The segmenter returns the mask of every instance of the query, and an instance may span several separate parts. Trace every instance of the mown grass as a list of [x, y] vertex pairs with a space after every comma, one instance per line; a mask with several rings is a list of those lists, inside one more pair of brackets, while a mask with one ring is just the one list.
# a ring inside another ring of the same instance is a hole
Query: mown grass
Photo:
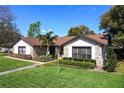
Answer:
[[[50, 65], [45, 65], [38, 67], [25, 70], [16, 72], [6, 75], [0, 76], [0, 87], [23, 88], [32, 88], [30, 87], [37, 88], [72, 88], [109, 88], [107, 87], [111, 88], [115, 87], [116, 88], [123, 88], [124, 86], [124, 75], [117, 74], [113, 73], [101, 72], [90, 71], [81, 69], [74, 68], [62, 66], [52, 65], [48, 64]], [[59, 68], [59, 72], [58, 70]]]
[[124, 61], [120, 62], [118, 64], [117, 70], [118, 74], [124, 74]]
[[27, 66], [33, 64], [30, 62], [28, 62], [17, 60], [6, 58], [5, 57], [6, 54], [0, 53], [0, 72], [1, 72], [13, 69], [20, 67]]
[[[122, 62], [118, 65], [117, 72], [112, 73], [102, 72], [96, 72], [92, 70], [93, 71], [89, 70], [91, 71], [84, 69], [86, 70], [77, 67], [73, 67], [61, 65], [58, 66], [56, 63], [51, 63], [33, 68], [25, 70], [19, 71], [5, 75], [0, 76], [0, 87], [3, 88], [124, 88], [124, 63]], [[0, 71], [7, 70], [15, 68], [26, 65], [32, 64], [32, 63], [20, 61], [15, 60], [6, 58], [5, 59], [3, 53], [0, 57]]]

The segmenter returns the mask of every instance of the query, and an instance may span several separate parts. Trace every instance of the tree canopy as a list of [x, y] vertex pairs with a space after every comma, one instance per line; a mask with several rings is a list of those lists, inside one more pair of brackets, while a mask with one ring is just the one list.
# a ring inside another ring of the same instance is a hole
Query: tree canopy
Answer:
[[110, 34], [112, 38], [113, 45], [116, 47], [124, 47], [124, 6], [116, 5], [118, 6], [113, 6], [110, 10], [101, 16], [100, 27], [101, 30], [104, 30], [104, 32]]
[[8, 6], [2, 6], [1, 4], [0, 9], [0, 23], [7, 23], [5, 24], [10, 23], [15, 19], [15, 17], [11, 11]]
[[19, 38], [20, 34], [19, 35], [19, 30], [16, 25], [14, 22], [13, 24], [13, 22], [15, 18], [15, 17], [12, 13], [8, 6], [0, 6], [0, 47], [10, 47], [13, 42], [17, 39]]
[[94, 31], [89, 29], [87, 26], [83, 25], [79, 26], [70, 28], [68, 32], [68, 36], [72, 36], [81, 35], [82, 33], [82, 35], [95, 34], [95, 32]]
[[38, 20], [38, 22], [35, 22], [31, 24], [30, 25], [28, 32], [28, 36], [32, 37], [36, 37], [40, 34], [40, 30], [41, 24]]

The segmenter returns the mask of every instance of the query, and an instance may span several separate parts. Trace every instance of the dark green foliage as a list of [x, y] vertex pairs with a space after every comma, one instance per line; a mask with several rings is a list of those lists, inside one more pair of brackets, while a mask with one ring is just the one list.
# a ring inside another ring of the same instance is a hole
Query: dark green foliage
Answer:
[[96, 64], [96, 60], [90, 59], [84, 59], [74, 58], [68, 57], [64, 57], [63, 60], [71, 60], [84, 62], [90, 62]]
[[28, 32], [28, 36], [33, 37], [37, 37], [40, 33], [41, 28], [40, 30], [41, 23], [39, 21], [31, 24], [30, 25]]
[[21, 36], [18, 32], [10, 31], [2, 31], [0, 34], [0, 46], [3, 47], [11, 47], [14, 42], [18, 39], [19, 39], [20, 35]]
[[109, 33], [112, 37], [112, 44], [115, 46], [113, 47], [118, 47], [116, 48], [121, 47], [119, 48], [124, 47], [124, 6], [122, 5], [116, 5], [118, 6], [114, 6], [110, 8], [110, 10], [101, 16], [100, 29], [104, 30], [104, 32]]
[[106, 57], [105, 64], [104, 64], [106, 69], [108, 72], [112, 72], [116, 71], [117, 62], [118, 62], [116, 57], [116, 53], [115, 55], [113, 48], [112, 49], [112, 45], [108, 45], [106, 48]]
[[92, 30], [90, 30], [87, 26], [83, 25], [80, 26], [71, 28], [70, 29], [68, 32], [68, 36], [72, 36], [83, 35], [94, 34], [96, 33]]
[[62, 64], [70, 65], [77, 66], [85, 68], [89, 68], [93, 69], [95, 67], [95, 63], [93, 63], [89, 61], [85, 62], [87, 61], [81, 60], [74, 60], [70, 58], [68, 59], [63, 60], [65, 59], [63, 59], [59, 60], [59, 63]]
[[124, 49], [114, 49], [114, 51], [117, 55], [117, 60], [122, 61], [124, 58]]

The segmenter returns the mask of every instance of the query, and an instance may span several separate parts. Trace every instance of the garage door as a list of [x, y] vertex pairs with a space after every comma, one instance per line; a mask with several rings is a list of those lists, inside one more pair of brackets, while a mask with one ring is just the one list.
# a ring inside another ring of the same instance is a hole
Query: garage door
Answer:
[[73, 58], [86, 59], [91, 59], [91, 47], [72, 47], [72, 56]]

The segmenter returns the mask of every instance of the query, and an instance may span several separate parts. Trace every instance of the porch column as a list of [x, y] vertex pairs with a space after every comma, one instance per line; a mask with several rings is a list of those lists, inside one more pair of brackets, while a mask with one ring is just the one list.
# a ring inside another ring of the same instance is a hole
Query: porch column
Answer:
[[60, 49], [61, 48], [57, 47], [54, 49], [56, 50], [55, 55], [56, 53], [58, 60], [60, 57]]

